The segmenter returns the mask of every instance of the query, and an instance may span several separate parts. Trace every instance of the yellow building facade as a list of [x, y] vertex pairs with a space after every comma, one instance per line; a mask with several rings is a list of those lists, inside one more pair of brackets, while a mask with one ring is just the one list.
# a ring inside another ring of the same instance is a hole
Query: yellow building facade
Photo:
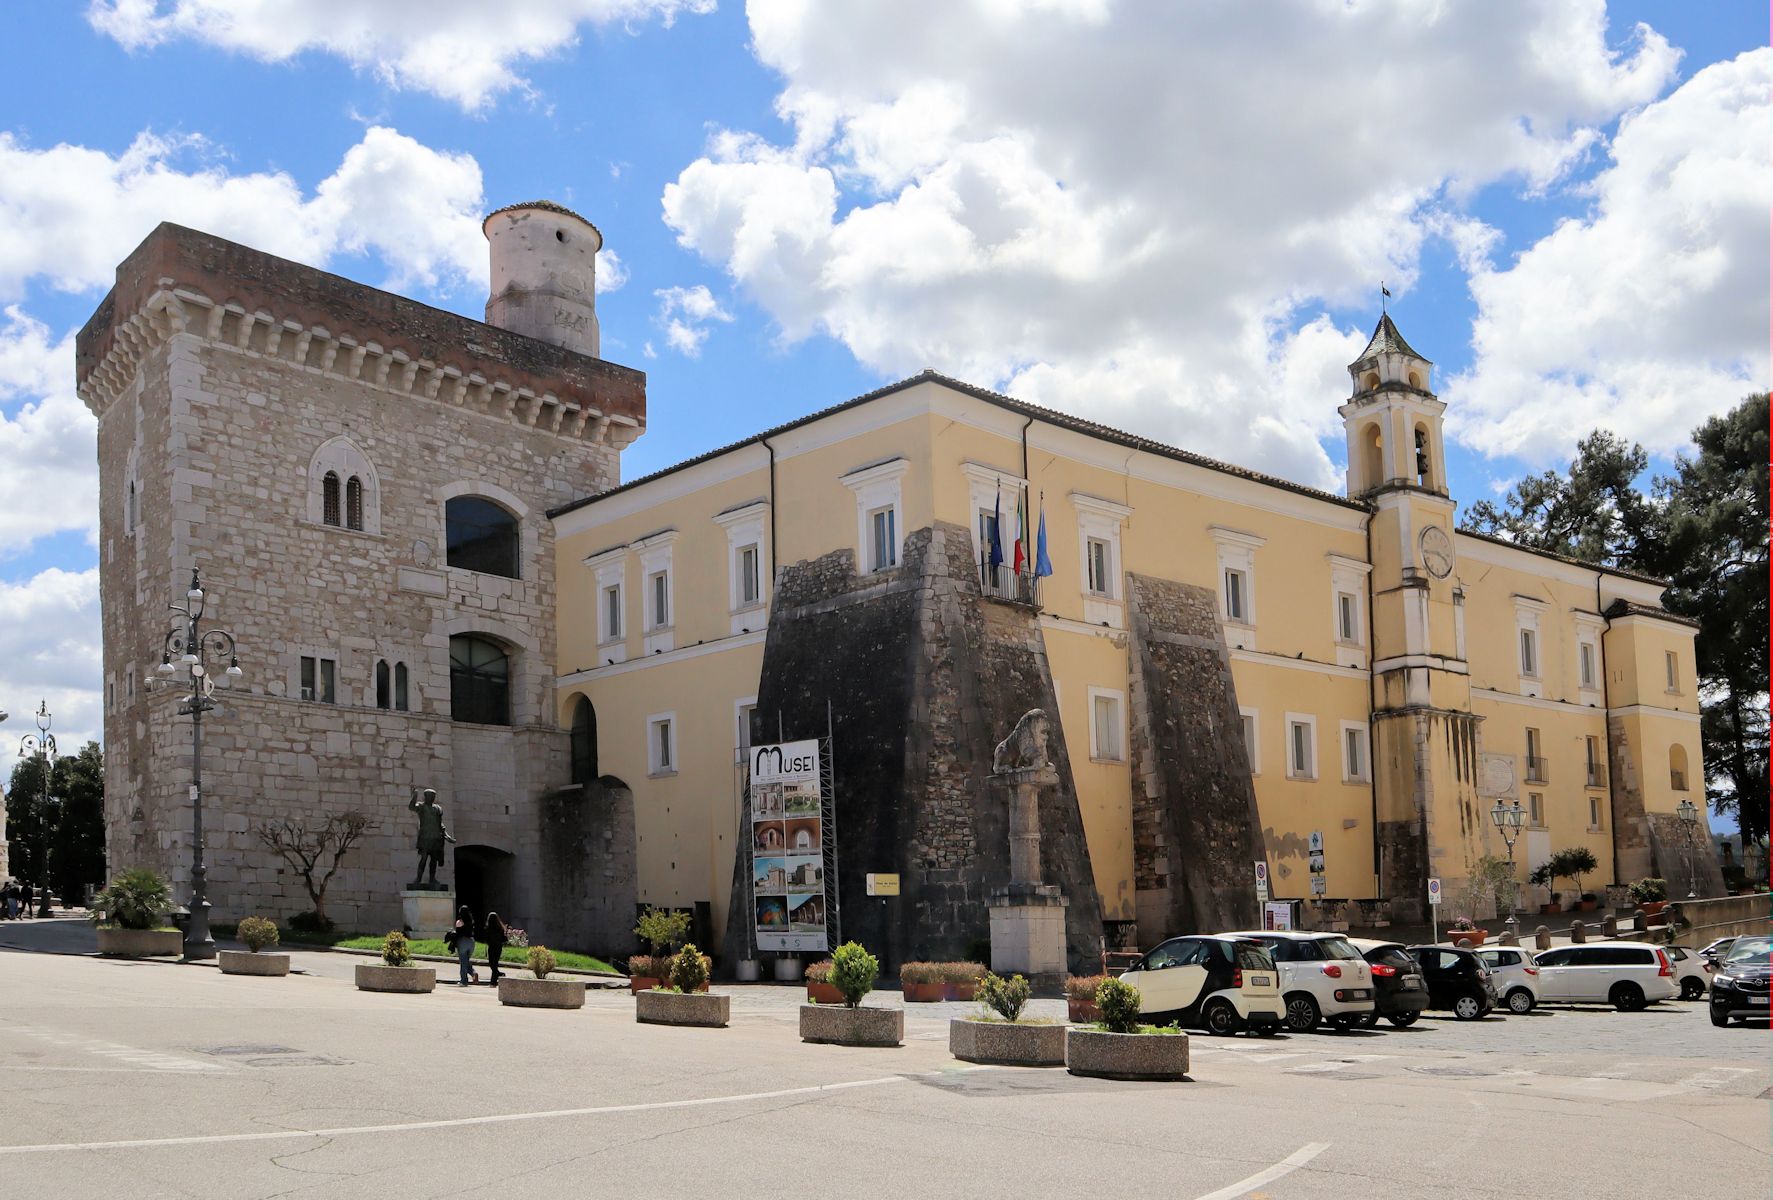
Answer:
[[[1236, 721], [1212, 726], [1213, 751], [1249, 775], [1258, 828], [1245, 831], [1268, 867], [1273, 898], [1300, 900], [1305, 920], [1424, 919], [1428, 876], [1457, 898], [1480, 856], [1507, 854], [1489, 811], [1518, 802], [1529, 813], [1514, 855], [1518, 877], [1562, 847], [1589, 846], [1601, 865], [1587, 888], [1651, 873], [1656, 816], [1703, 794], [1692, 627], [1660, 610], [1660, 583], [1456, 531], [1430, 371], [1386, 317], [1351, 372], [1348, 495], [1337, 496], [1237, 468], [927, 373], [555, 511], [559, 723], [588, 733], [596, 772], [632, 789], [639, 901], [683, 908], [706, 903], [716, 931], [724, 930], [748, 848], [740, 834], [744, 745], [822, 735], [755, 716], [780, 580], [810, 563], [842, 562], [851, 586], [891, 588], [903, 554], [930, 529], [970, 538], [974, 588], [989, 602], [996, 592], [1038, 627], [1102, 920], [1120, 939], [1146, 945], [1181, 930], [1160, 889], [1162, 838], [1141, 815], [1150, 762], [1139, 711], [1155, 702], [1140, 676], [1133, 604], [1140, 578], [1175, 581], [1215, 598], [1214, 642], [1235, 688]], [[1051, 573], [1035, 580], [1013, 575], [1018, 504], [1032, 559], [1037, 523], [1044, 519]], [[992, 518], [1002, 530], [1003, 568], [990, 564]]]

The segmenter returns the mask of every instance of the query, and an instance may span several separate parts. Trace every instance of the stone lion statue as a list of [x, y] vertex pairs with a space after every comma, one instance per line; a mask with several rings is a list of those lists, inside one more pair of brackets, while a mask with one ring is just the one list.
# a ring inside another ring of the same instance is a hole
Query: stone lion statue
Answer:
[[993, 772], [999, 774], [1022, 770], [1040, 769], [1049, 766], [1048, 748], [1049, 718], [1043, 709], [1033, 709], [1024, 714], [1008, 737], [996, 746], [993, 757]]

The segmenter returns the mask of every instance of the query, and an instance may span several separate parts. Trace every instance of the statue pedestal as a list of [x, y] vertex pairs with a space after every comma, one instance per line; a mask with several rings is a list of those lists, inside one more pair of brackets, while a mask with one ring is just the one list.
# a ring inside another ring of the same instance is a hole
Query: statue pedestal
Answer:
[[401, 892], [404, 922], [409, 938], [441, 939], [454, 923], [455, 906], [452, 892], [445, 890], [424, 890], [407, 888]]
[[1002, 976], [1018, 972], [1033, 980], [1065, 975], [1067, 966], [1065, 917], [1068, 903], [1057, 886], [1019, 883], [992, 890], [989, 905], [989, 927], [991, 947], [991, 971]]

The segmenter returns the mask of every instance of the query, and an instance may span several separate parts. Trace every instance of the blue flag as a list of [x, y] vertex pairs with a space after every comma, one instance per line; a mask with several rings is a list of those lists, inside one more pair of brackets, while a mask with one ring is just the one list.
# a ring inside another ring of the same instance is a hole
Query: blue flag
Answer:
[[1047, 531], [1044, 510], [1044, 494], [1043, 492], [1039, 520], [1034, 573], [1036, 577], [1051, 576], [1053, 570], [1048, 551]]
[[1001, 488], [994, 500], [994, 506], [988, 564], [994, 569], [1003, 563], [1003, 557], [1001, 533]]

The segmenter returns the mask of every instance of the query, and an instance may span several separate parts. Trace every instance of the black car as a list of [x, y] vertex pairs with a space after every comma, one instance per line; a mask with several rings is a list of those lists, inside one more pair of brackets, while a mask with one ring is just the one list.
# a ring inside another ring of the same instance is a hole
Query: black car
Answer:
[[1408, 947], [1408, 954], [1420, 967], [1428, 988], [1429, 1000], [1427, 1007], [1438, 1010], [1451, 1010], [1459, 1020], [1476, 1020], [1488, 1014], [1497, 1003], [1489, 973], [1473, 951], [1432, 945]]
[[1766, 1024], [1770, 1018], [1770, 984], [1773, 975], [1773, 937], [1738, 937], [1710, 982], [1709, 1011], [1713, 1026], [1726, 1026], [1733, 1020], [1747, 1020]]
[[1413, 1024], [1430, 1002], [1430, 994], [1418, 963], [1400, 943], [1349, 939], [1371, 966], [1375, 992], [1375, 1011], [1358, 1022], [1361, 1028], [1371, 1028], [1382, 1015], [1396, 1027], [1403, 1028]]

